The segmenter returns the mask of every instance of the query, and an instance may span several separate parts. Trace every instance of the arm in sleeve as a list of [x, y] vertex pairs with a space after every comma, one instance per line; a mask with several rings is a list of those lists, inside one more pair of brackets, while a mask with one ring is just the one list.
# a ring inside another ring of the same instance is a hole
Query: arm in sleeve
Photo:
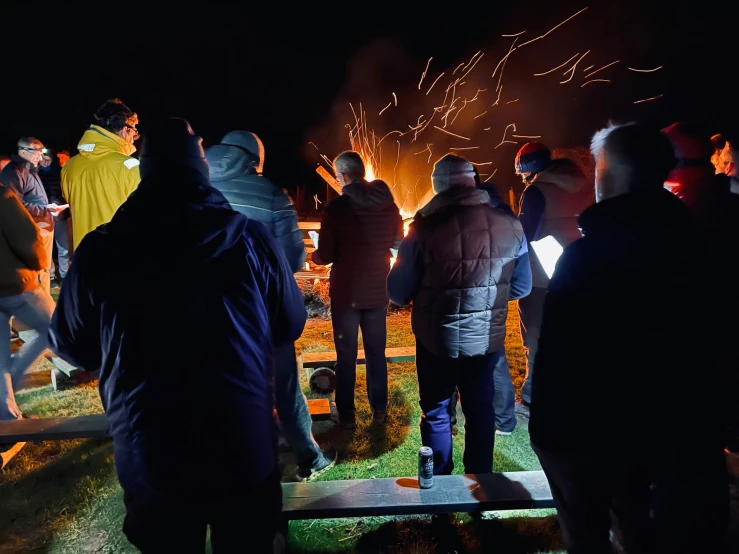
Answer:
[[3, 209], [0, 213], [0, 230], [12, 252], [28, 269], [38, 271], [44, 268], [46, 259], [44, 248], [39, 229], [16, 195], [10, 191], [2, 202]]
[[395, 234], [393, 245], [392, 248], [395, 250], [399, 250], [402, 241], [404, 237], [404, 225], [402, 217], [401, 218], [400, 213], [398, 210]]
[[127, 197], [131, 195], [138, 187], [140, 182], [140, 170], [138, 160], [131, 158], [127, 161], [134, 161], [137, 163], [130, 168], [125, 166], [124, 180], [124, 189]]
[[266, 302], [269, 311], [273, 342], [276, 345], [291, 343], [298, 339], [302, 333], [305, 326], [307, 315], [302, 294], [293, 275], [292, 271], [282, 250], [266, 227], [253, 220], [249, 220], [248, 227], [255, 239], [254, 244], [262, 251], [257, 253], [257, 259], [263, 263], [262, 273], [266, 280]]
[[388, 298], [396, 305], [404, 306], [410, 303], [416, 295], [423, 277], [423, 268], [422, 255], [412, 224], [407, 235], [402, 241], [399, 248], [398, 256], [388, 276], [387, 283]]
[[514, 269], [510, 287], [510, 300], [517, 300], [530, 294], [532, 286], [532, 274], [527, 244], [526, 236], [524, 235], [522, 241], [522, 245], [514, 264]]
[[533, 185], [526, 188], [522, 196], [519, 214], [519, 218], [523, 227], [525, 235], [529, 243], [544, 238], [538, 236], [542, 225], [545, 207], [545, 199], [543, 193], [535, 186]]
[[97, 371], [102, 363], [102, 348], [99, 334], [100, 316], [93, 300], [93, 292], [87, 282], [93, 269], [87, 258], [84, 242], [75, 254], [75, 262], [70, 265], [53, 314], [49, 334], [49, 346], [56, 354], [69, 363], [88, 371]]
[[319, 265], [327, 265], [335, 262], [335, 249], [336, 247], [333, 216], [331, 206], [327, 205], [324, 213], [319, 231], [318, 248], [313, 252], [312, 257], [313, 262]]
[[34, 219], [42, 220], [50, 216], [47, 207], [26, 202], [24, 199], [26, 193], [31, 192], [26, 183], [22, 182], [16, 171], [3, 171], [1, 184], [13, 192], [21, 203]]
[[288, 195], [281, 190], [275, 197], [272, 209], [274, 221], [273, 228], [275, 238], [285, 253], [289, 265], [293, 272], [299, 271], [302, 267], [306, 259], [306, 255], [302, 232], [299, 227], [297, 214], [293, 204]]

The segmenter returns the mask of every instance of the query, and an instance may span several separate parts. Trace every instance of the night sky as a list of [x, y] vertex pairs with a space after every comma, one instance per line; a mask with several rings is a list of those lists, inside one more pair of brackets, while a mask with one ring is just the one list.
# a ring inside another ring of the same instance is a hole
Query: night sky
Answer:
[[[382, 147], [382, 178], [406, 186], [428, 187], [430, 164], [452, 148], [468, 148], [458, 152], [478, 164], [481, 174], [498, 170], [491, 180], [507, 187], [515, 182], [512, 168], [515, 151], [526, 139], [505, 137], [520, 144], [501, 143], [505, 127], [513, 122], [519, 135], [538, 135], [550, 148], [586, 145], [592, 133], [609, 121], [645, 120], [664, 126], [680, 118], [704, 122], [711, 132], [729, 132], [737, 127], [736, 90], [736, 18], [720, 3], [681, 7], [672, 2], [528, 2], [489, 3], [483, 12], [450, 5], [443, 11], [393, 12], [362, 7], [358, 18], [351, 4], [336, 12], [318, 9], [303, 13], [265, 17], [246, 7], [213, 8], [153, 18], [145, 8], [119, 6], [119, 15], [76, 14], [72, 8], [60, 13], [48, 12], [34, 24], [20, 13], [4, 12], [5, 64], [0, 152], [11, 153], [19, 136], [35, 135], [52, 148], [73, 150], [97, 107], [107, 98], [117, 96], [138, 113], [143, 133], [161, 116], [187, 117], [207, 147], [233, 128], [254, 131], [264, 140], [266, 152], [265, 174], [283, 187], [321, 193], [326, 188], [315, 172], [321, 153], [331, 158], [350, 146], [346, 124], [354, 121], [349, 103], [367, 111], [367, 130], [381, 136], [395, 129], [406, 130], [442, 103], [446, 86], [467, 68], [452, 74], [459, 64], [467, 64], [479, 50], [483, 55], [455, 94], [468, 103], [453, 125], [451, 112], [444, 128], [468, 139], [457, 138], [432, 127], [444, 125], [440, 114], [413, 143], [411, 135], [387, 138]], [[505, 65], [499, 102], [495, 107], [500, 71], [491, 79], [492, 72], [516, 39], [500, 36], [527, 31], [517, 38], [517, 46], [537, 37], [585, 7], [589, 9], [545, 37], [512, 52]], [[584, 69], [593, 64], [591, 71], [616, 60], [620, 62], [586, 79]], [[589, 49], [567, 83], [559, 84], [571, 74], [561, 74]], [[558, 71], [537, 77], [575, 54], [580, 54]], [[636, 105], [633, 101], [661, 94], [661, 99]], [[664, 66], [654, 73], [637, 73], [626, 68], [648, 69]], [[22, 25], [35, 25], [32, 34], [20, 33]], [[429, 94], [424, 94], [441, 72], [445, 73]], [[430, 57], [429, 69], [419, 91], [419, 81]], [[583, 83], [596, 77], [611, 80], [606, 82]]]

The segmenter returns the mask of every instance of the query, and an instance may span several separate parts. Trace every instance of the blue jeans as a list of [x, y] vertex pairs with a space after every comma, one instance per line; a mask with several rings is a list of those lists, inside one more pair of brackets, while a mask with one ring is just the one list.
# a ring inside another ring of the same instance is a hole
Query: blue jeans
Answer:
[[420, 423], [422, 445], [431, 447], [434, 452], [434, 475], [451, 474], [454, 468], [452, 456], [452, 436], [449, 409], [449, 404], [456, 388], [458, 388], [465, 420], [465, 447], [463, 459], [465, 473], [491, 473], [493, 469], [493, 455], [495, 436], [495, 411], [493, 402], [495, 390], [494, 371], [502, 352], [480, 356], [454, 359], [435, 356], [417, 340], [416, 351], [416, 360], [422, 416]]
[[64, 279], [66, 275], [69, 265], [69, 252], [67, 226], [67, 220], [56, 219], [54, 226], [54, 234], [57, 256], [56, 262], [57, 268], [56, 273], [60, 279]]
[[[515, 429], [517, 422], [515, 415], [515, 391], [512, 380], [505, 350], [503, 350], [500, 355], [494, 369], [495, 392], [493, 400], [495, 415], [495, 428], [504, 432], [511, 432]], [[449, 404], [450, 417], [452, 426], [456, 425], [456, 411], [459, 398], [458, 391], [455, 392]]]
[[366, 374], [368, 401], [373, 412], [383, 412], [387, 410], [388, 390], [388, 379], [386, 353], [386, 327], [387, 307], [375, 309], [357, 309], [332, 306], [332, 322], [337, 361], [335, 366], [336, 380], [335, 400], [339, 414], [353, 414], [355, 410], [354, 396], [356, 383], [356, 364], [358, 352], [358, 332], [361, 327], [366, 361]]
[[312, 470], [321, 459], [322, 453], [311, 432], [312, 421], [308, 408], [306, 399], [301, 390], [294, 346], [291, 342], [284, 345], [275, 347], [275, 400], [279, 421], [286, 439], [295, 456], [298, 465], [301, 470]]

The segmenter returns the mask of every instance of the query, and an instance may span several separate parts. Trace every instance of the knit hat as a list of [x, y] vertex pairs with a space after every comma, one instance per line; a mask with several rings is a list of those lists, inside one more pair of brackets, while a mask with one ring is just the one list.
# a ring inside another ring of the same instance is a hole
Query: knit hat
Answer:
[[179, 118], [167, 118], [162, 125], [145, 134], [142, 144], [140, 158], [140, 170], [142, 179], [156, 170], [162, 168], [167, 168], [170, 172], [178, 166], [191, 168], [208, 177], [209, 172], [202, 145], [202, 137], [196, 136], [187, 120]]
[[475, 187], [476, 183], [475, 179], [474, 166], [468, 161], [462, 157], [451, 154], [447, 154], [436, 162], [431, 176], [433, 189], [435, 194], [441, 193], [454, 186], [461, 185]]
[[675, 156], [678, 161], [678, 165], [683, 167], [690, 166], [694, 166], [709, 165], [711, 157], [715, 152], [708, 134], [703, 132], [697, 127], [688, 123], [681, 122], [677, 122], [662, 130], [662, 132], [669, 140], [673, 147]]
[[261, 174], [263, 170], [264, 160], [265, 155], [264, 146], [260, 138], [255, 133], [238, 130], [227, 133], [220, 142], [221, 145], [235, 146], [240, 148], [251, 154], [255, 160], [255, 168], [257, 173]]
[[551, 154], [549, 149], [544, 145], [535, 141], [524, 144], [517, 153], [515, 159], [515, 168], [517, 174], [536, 174], [545, 169], [551, 163]]

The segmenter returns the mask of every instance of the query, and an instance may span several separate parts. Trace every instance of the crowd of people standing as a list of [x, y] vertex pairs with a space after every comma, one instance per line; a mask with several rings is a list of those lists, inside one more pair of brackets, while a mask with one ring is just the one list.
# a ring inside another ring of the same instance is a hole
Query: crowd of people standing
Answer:
[[[709, 136], [690, 124], [678, 123], [662, 130], [633, 123], [609, 126], [593, 135], [594, 184], [572, 160], [554, 158], [543, 143], [526, 143], [513, 161], [526, 186], [516, 215], [479, 176], [472, 162], [450, 153], [435, 162], [431, 178], [434, 197], [416, 213], [405, 237], [399, 209], [386, 182], [366, 180], [362, 156], [351, 150], [337, 155], [332, 164], [342, 194], [326, 203], [313, 262], [331, 265], [330, 291], [337, 383], [331, 418], [346, 432], [356, 431], [355, 387], [359, 331], [366, 354], [367, 393], [374, 426], [387, 424], [388, 374], [385, 350], [387, 305], [412, 306], [423, 445], [433, 448], [435, 475], [452, 473], [452, 429], [458, 402], [465, 417], [464, 472], [492, 473], [495, 439], [512, 433], [517, 415], [530, 418], [531, 442], [550, 483], [567, 549], [574, 553], [609, 553], [615, 540], [625, 552], [722, 552], [728, 512], [728, 489], [723, 451], [737, 444], [739, 416], [730, 396], [739, 383], [739, 363], [730, 345], [738, 330], [733, 314], [739, 305], [726, 260], [739, 245], [739, 203], [733, 142]], [[204, 543], [208, 526], [214, 549], [233, 550], [248, 536], [255, 552], [272, 552], [285, 529], [277, 454], [278, 425], [296, 454], [299, 480], [313, 480], [337, 460], [335, 448], [320, 449], [311, 432], [311, 419], [299, 383], [294, 344], [307, 322], [303, 298], [293, 275], [307, 258], [290, 196], [263, 175], [264, 145], [255, 133], [234, 130], [206, 150], [186, 119], [170, 118], [144, 135], [137, 159], [138, 115], [118, 99], [104, 102], [70, 159], [61, 154], [55, 174], [41, 140], [23, 137], [0, 179], [0, 419], [24, 418], [12, 396], [28, 367], [48, 347], [72, 365], [97, 373], [127, 511], [123, 531], [144, 552], [191, 549]], [[522, 336], [527, 353], [527, 377], [519, 401], [515, 400], [504, 345], [510, 300], [519, 300]], [[718, 423], [707, 421], [696, 411], [701, 383], [712, 382], [720, 408]], [[17, 318], [40, 333], [14, 356], [10, 355], [10, 318]], [[548, 237], [564, 248], [553, 275], [546, 271], [536, 249]], [[56, 305], [48, 292], [52, 266], [63, 283]], [[723, 303], [705, 302], [699, 292], [707, 282]], [[49, 192], [58, 174], [59, 193]], [[259, 498], [257, 513], [248, 499]]]

